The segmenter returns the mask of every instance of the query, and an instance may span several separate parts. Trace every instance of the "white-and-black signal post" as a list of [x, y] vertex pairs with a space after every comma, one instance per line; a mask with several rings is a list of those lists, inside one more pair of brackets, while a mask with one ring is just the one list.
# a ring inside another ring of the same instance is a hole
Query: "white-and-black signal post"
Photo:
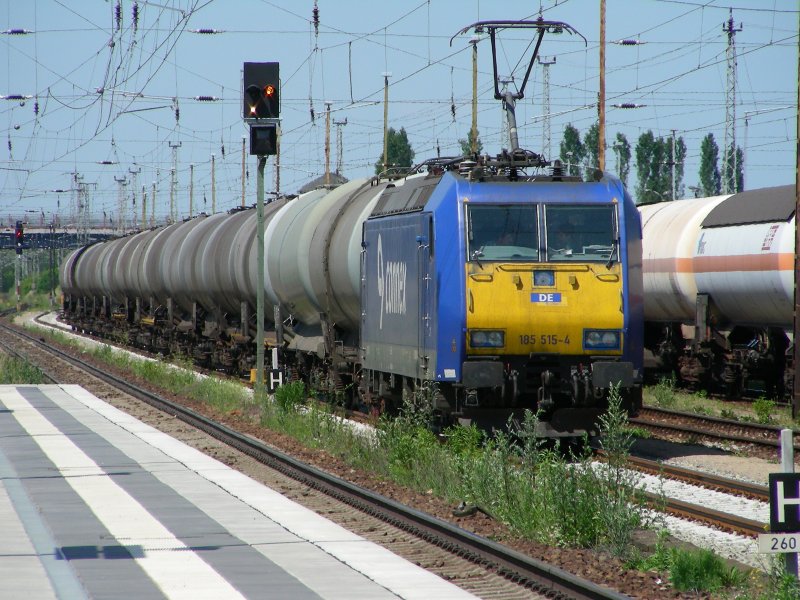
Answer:
[[786, 557], [786, 571], [797, 578], [798, 572], [797, 555], [800, 550], [800, 473], [794, 473], [793, 454], [793, 431], [785, 428], [781, 433], [782, 464], [783, 472], [769, 474], [770, 511], [770, 532], [759, 536], [759, 553], [784, 553]]

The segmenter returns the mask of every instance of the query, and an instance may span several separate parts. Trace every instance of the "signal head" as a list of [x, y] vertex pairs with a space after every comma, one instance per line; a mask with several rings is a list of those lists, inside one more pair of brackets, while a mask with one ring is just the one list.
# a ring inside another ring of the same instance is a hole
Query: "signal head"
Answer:
[[279, 63], [274, 62], [266, 63], [244, 63], [243, 78], [244, 99], [243, 114], [244, 119], [278, 119], [280, 110], [279, 95]]

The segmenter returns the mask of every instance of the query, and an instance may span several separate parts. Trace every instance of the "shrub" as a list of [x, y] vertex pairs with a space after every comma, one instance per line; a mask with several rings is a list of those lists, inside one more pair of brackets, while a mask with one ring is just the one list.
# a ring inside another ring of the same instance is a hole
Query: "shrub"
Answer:
[[656, 405], [662, 408], [670, 408], [676, 403], [675, 384], [674, 378], [670, 377], [663, 377], [656, 385], [653, 391]]
[[456, 456], [474, 456], [479, 452], [485, 437], [484, 433], [474, 425], [468, 426], [453, 426], [446, 429], [442, 434], [447, 441], [447, 448], [449, 452]]
[[753, 409], [756, 415], [757, 422], [763, 424], [769, 424], [772, 420], [772, 412], [775, 407], [775, 402], [762, 396], [757, 399], [753, 402]]
[[730, 567], [718, 556], [706, 549], [690, 550], [684, 550], [673, 548], [670, 554], [670, 581], [678, 591], [715, 592], [724, 588], [740, 586], [745, 582], [747, 576], [735, 567]]
[[304, 403], [306, 399], [306, 391], [304, 381], [295, 381], [279, 386], [275, 391], [274, 396], [275, 402], [282, 412], [289, 412], [293, 410], [298, 406]]

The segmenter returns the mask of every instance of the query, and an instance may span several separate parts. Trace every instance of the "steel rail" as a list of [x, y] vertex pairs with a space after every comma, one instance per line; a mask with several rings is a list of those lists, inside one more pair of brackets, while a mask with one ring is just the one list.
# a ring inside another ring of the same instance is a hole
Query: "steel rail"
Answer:
[[692, 469], [667, 464], [657, 461], [632, 456], [628, 458], [628, 462], [637, 469], [666, 476], [693, 484], [716, 489], [720, 489], [730, 493], [740, 494], [765, 502], [769, 501], [769, 491], [766, 486], [721, 476]]

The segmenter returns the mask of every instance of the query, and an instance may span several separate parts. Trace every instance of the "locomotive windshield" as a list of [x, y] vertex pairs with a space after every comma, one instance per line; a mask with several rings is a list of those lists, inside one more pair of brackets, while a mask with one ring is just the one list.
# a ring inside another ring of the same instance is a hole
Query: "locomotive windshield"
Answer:
[[467, 205], [467, 252], [470, 260], [539, 260], [539, 240], [537, 222], [537, 207], [533, 205]]
[[546, 234], [547, 260], [552, 262], [563, 261], [573, 262], [610, 261], [618, 261], [618, 252], [616, 220], [616, 205], [546, 205], [544, 214]]

